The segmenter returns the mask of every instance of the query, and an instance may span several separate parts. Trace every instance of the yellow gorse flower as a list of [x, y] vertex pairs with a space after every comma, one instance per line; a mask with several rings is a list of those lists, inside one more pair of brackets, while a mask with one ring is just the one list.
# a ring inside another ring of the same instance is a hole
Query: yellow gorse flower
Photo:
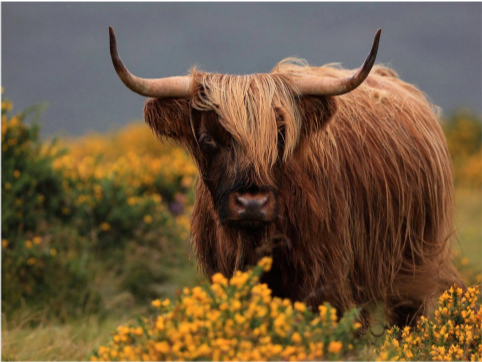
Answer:
[[[155, 300], [151, 304], [159, 310], [160, 314], [142, 324], [144, 334], [133, 333], [134, 326], [120, 326], [109, 345], [100, 347], [91, 359], [96, 360], [289, 360], [308, 360], [337, 357], [348, 351], [345, 345], [353, 347], [355, 340], [355, 329], [356, 310], [349, 312], [340, 322], [336, 318], [336, 311], [329, 304], [323, 305], [327, 319], [323, 320], [315, 316], [303, 303], [297, 302], [293, 305], [290, 301], [271, 296], [271, 291], [266, 284], [259, 283], [261, 273], [271, 270], [272, 258], [263, 258], [255, 268], [245, 272], [237, 271], [229, 280], [221, 274], [213, 274], [211, 286], [198, 286], [191, 289], [186, 287], [175, 302]], [[340, 335], [343, 329], [344, 340], [338, 340], [333, 336]]]
[[335, 341], [331, 341], [328, 347], [328, 352], [336, 354], [340, 352], [341, 351], [343, 346], [341, 342]]
[[[194, 164], [186, 152], [176, 147], [159, 142], [144, 124], [133, 124], [109, 137], [98, 135], [92, 135], [76, 140], [69, 140], [64, 143], [71, 149], [69, 153], [59, 157], [54, 162], [53, 167], [63, 172], [64, 176], [86, 181], [105, 178], [126, 182], [133, 187], [142, 187], [152, 191], [154, 201], [158, 203], [163, 199], [158, 194], [154, 193], [154, 183], [156, 178], [160, 177], [168, 182], [173, 182], [177, 179], [181, 179], [180, 186], [187, 189], [191, 188], [197, 175], [197, 170]], [[134, 205], [138, 201], [132, 196], [128, 201], [129, 205]], [[125, 145], [129, 145], [129, 153], [125, 153]], [[95, 155], [103, 155], [101, 160], [96, 159]], [[102, 192], [96, 192], [97, 197], [102, 197]]]
[[421, 360], [448, 361], [457, 360], [482, 360], [482, 309], [478, 299], [480, 291], [478, 287], [470, 287], [465, 291], [454, 285], [439, 297], [439, 305], [432, 320], [422, 316], [414, 328], [405, 327], [401, 332], [396, 326], [389, 330], [384, 343], [378, 353], [378, 359]]

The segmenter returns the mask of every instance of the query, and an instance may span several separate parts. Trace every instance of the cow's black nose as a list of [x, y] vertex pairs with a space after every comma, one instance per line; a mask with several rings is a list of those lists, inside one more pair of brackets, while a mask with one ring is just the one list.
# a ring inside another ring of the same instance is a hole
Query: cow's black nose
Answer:
[[263, 219], [266, 215], [269, 198], [269, 193], [258, 193], [254, 194], [248, 193], [241, 194], [236, 194], [236, 208], [238, 215], [241, 219], [245, 219], [256, 220]]

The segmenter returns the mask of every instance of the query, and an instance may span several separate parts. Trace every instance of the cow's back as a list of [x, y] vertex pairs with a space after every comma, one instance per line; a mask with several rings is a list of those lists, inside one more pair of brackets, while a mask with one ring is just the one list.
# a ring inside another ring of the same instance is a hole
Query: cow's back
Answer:
[[[388, 299], [392, 296], [408, 293], [418, 293], [424, 298], [455, 280], [455, 273], [449, 261], [450, 241], [452, 235], [453, 189], [450, 158], [443, 133], [437, 118], [437, 110], [417, 88], [400, 80], [394, 71], [381, 66], [375, 66], [366, 81], [357, 89], [347, 94], [336, 97], [337, 111], [324, 130], [312, 137], [303, 157], [306, 167], [313, 175], [322, 211], [320, 243], [330, 243], [342, 248], [341, 252], [333, 250], [333, 255], [339, 255], [338, 265], [347, 288], [351, 289], [355, 302], [375, 298]], [[353, 70], [344, 70], [329, 65], [321, 68], [295, 67], [285, 71], [314, 74], [321, 76], [343, 78], [353, 74]]]

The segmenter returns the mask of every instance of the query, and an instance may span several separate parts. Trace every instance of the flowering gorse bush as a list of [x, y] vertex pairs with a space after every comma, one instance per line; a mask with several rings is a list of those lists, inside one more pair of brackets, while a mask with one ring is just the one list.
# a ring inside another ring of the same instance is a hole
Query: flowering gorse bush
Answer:
[[58, 314], [71, 313], [88, 305], [93, 309], [97, 309], [99, 298], [89, 284], [89, 271], [86, 267], [89, 257], [75, 229], [59, 229], [58, 218], [61, 214], [61, 209], [68, 199], [67, 195], [62, 192], [62, 176], [50, 167], [57, 154], [46, 155], [41, 152], [43, 146], [38, 137], [39, 128], [35, 122], [31, 125], [24, 124], [25, 118], [29, 116], [28, 112], [11, 115], [12, 103], [3, 98], [1, 111], [2, 115], [2, 312], [11, 311], [19, 307], [22, 301], [37, 302], [58, 310]]
[[[72, 203], [63, 209], [63, 213], [68, 217], [75, 209], [89, 215], [92, 222], [84, 225], [87, 231], [97, 228], [108, 231], [99, 246], [105, 249], [121, 247], [123, 241], [133, 237], [139, 225], [144, 225], [144, 229], [157, 230], [160, 223], [175, 226], [183, 239], [187, 239], [189, 227], [186, 217], [191, 212], [193, 200], [192, 187], [197, 172], [187, 153], [171, 145], [163, 144], [156, 139], [145, 125], [140, 122], [111, 135], [91, 135], [67, 142], [69, 151], [54, 160], [53, 168], [62, 174], [64, 181], [63, 188], [72, 195]], [[160, 213], [172, 220], [159, 220]]]
[[176, 193], [190, 190], [197, 174], [197, 170], [186, 152], [170, 144], [160, 142], [142, 121], [128, 126], [112, 135], [90, 135], [68, 142], [70, 152], [56, 160], [54, 167], [63, 171], [64, 176], [70, 176], [83, 180], [107, 178], [126, 183], [130, 186], [154, 193], [159, 193], [166, 199], [173, 200]]
[[[31, 112], [12, 113], [12, 103], [3, 98], [2, 108], [2, 312], [10, 312], [20, 307], [23, 301], [30, 307], [39, 307], [65, 317], [74, 314], [81, 315], [87, 311], [96, 311], [120, 293], [128, 292], [138, 301], [147, 301], [164, 294], [160, 285], [170, 280], [172, 267], [193, 265], [187, 261], [188, 247], [189, 215], [192, 203], [191, 187], [196, 175], [194, 167], [184, 152], [167, 145], [161, 145], [143, 124], [107, 137], [90, 136], [63, 144], [57, 141], [42, 142], [39, 137], [39, 128], [35, 121], [29, 124], [26, 121]], [[109, 295], [98, 276], [109, 274]]]
[[271, 296], [271, 291], [266, 284], [259, 284], [260, 275], [271, 268], [272, 258], [263, 258], [256, 267], [246, 272], [239, 271], [229, 280], [220, 274], [213, 275], [211, 285], [198, 286], [191, 289], [185, 288], [175, 302], [155, 300], [152, 304], [159, 309], [159, 314], [151, 319], [141, 319], [137, 325], [119, 326], [108, 347], [100, 347], [90, 360], [268, 360], [290, 360], [339, 359], [355, 348], [357, 343], [356, 332], [361, 325], [356, 322], [357, 309], [350, 310], [339, 320], [335, 309], [328, 304], [321, 305], [316, 313], [308, 310], [305, 304]]
[[384, 342], [379, 353], [379, 360], [425, 360], [442, 361], [465, 360], [478, 361], [482, 360], [482, 309], [478, 297], [481, 290], [477, 287], [470, 287], [465, 291], [455, 286], [443, 293], [439, 300], [439, 306], [434, 317], [429, 319], [421, 317], [414, 329], [407, 327], [400, 331], [396, 326], [388, 331]]
[[138, 322], [118, 327], [109, 345], [100, 347], [90, 359], [94, 361], [129, 360], [335, 360], [343, 359], [412, 360], [480, 360], [482, 356], [482, 307], [478, 299], [479, 287], [470, 287], [465, 292], [456, 287], [449, 288], [439, 299], [439, 306], [433, 318], [422, 317], [414, 328], [406, 327], [401, 331], [395, 326], [387, 331], [380, 347], [371, 352], [369, 336], [357, 332], [362, 325], [357, 322], [357, 309], [352, 309], [339, 318], [335, 309], [328, 304], [322, 304], [314, 314], [303, 303], [273, 298], [267, 285], [258, 283], [261, 272], [270, 270], [272, 258], [263, 258], [256, 267], [246, 272], [238, 272], [229, 280], [219, 273], [212, 276], [212, 284], [183, 289], [173, 304], [170, 300], [153, 300], [152, 305], [159, 310], [157, 314], [149, 319], [141, 317]]

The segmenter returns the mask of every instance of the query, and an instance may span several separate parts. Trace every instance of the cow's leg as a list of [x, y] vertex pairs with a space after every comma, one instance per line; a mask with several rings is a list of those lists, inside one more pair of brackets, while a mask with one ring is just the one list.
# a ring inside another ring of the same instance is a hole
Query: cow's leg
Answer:
[[465, 291], [465, 286], [452, 264], [440, 265], [438, 272], [431, 271], [430, 273], [420, 273], [414, 277], [405, 276], [402, 280], [401, 287], [399, 290], [399, 295], [390, 297], [386, 303], [385, 308], [388, 321], [392, 326], [394, 324], [400, 327], [414, 325], [421, 316], [427, 314], [429, 308], [433, 307], [439, 295], [444, 291], [454, 285], [460, 286]]

